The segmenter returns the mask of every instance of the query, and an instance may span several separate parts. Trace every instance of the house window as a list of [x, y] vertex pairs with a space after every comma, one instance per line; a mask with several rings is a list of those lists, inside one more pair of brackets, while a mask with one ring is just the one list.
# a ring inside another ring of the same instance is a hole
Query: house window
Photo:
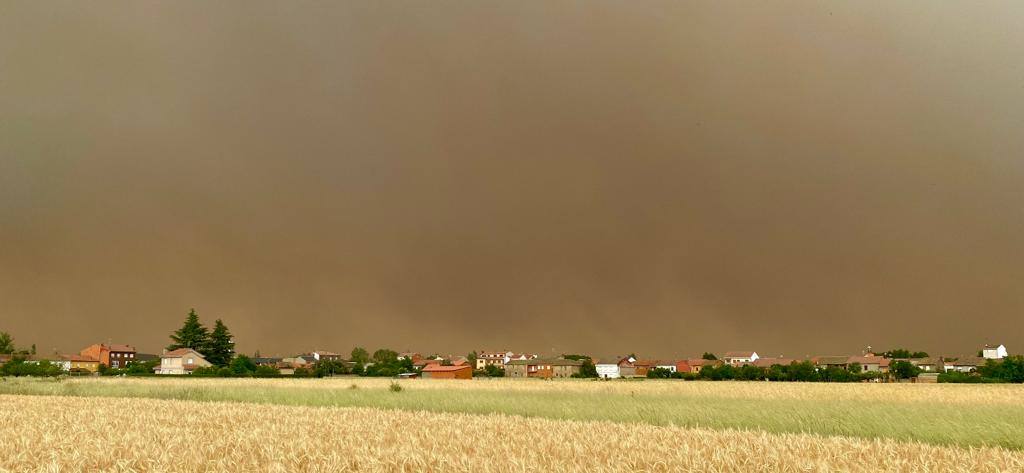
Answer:
[[187, 361], [188, 364], [194, 364], [194, 359], [190, 358]]

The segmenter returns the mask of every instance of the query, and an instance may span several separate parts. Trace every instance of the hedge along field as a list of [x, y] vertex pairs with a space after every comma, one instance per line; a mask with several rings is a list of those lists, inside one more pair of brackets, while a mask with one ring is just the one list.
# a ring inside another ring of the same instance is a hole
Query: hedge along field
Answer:
[[0, 431], [18, 434], [0, 449], [0, 472], [106, 471], [117, 472], [154, 471], [195, 472], [226, 471], [307, 472], [350, 471], [373, 472], [648, 472], [804, 472], [808, 471], [893, 472], [999, 472], [1024, 470], [1024, 452], [993, 448], [939, 447], [919, 443], [726, 430], [722, 431], [606, 422], [563, 421], [496, 414], [479, 415], [374, 409], [286, 406], [143, 399], [0, 395]]
[[1024, 386], [950, 385], [773, 383], [758, 382], [600, 381], [475, 380], [471, 381], [403, 380], [401, 393], [389, 392], [390, 380], [355, 378], [312, 380], [272, 379], [162, 379], [144, 378], [33, 380], [7, 378], [0, 383], [0, 394], [129, 397], [197, 401], [220, 401], [303, 406], [370, 407], [401, 410], [479, 414], [501, 414], [561, 420], [600, 421], [714, 429], [756, 430], [772, 433], [800, 433], [923, 442], [938, 445], [987, 446], [1024, 450], [1024, 406], [1020, 402]]

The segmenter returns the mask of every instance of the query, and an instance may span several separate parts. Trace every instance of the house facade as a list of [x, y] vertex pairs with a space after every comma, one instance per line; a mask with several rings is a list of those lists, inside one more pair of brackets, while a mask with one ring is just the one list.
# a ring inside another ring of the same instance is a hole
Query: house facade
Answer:
[[307, 354], [300, 355], [310, 363], [314, 363], [320, 361], [342, 361], [342, 356], [339, 354], [334, 352], [317, 350]]
[[635, 370], [634, 375], [640, 377], [646, 377], [648, 372], [653, 369], [656, 368], [659, 362], [658, 360], [636, 360], [633, 364]]
[[634, 364], [637, 361], [635, 357], [630, 356], [621, 358], [620, 357], [600, 359], [594, 364], [599, 378], [613, 379], [623, 377], [631, 377], [636, 376], [636, 368]]
[[80, 355], [96, 359], [100, 363], [112, 368], [125, 368], [131, 363], [135, 361], [136, 354], [136, 350], [133, 346], [121, 344], [105, 344], [101, 343], [91, 345], [83, 349], [79, 353]]
[[982, 357], [986, 359], [1001, 359], [1007, 357], [1008, 353], [1006, 347], [1002, 345], [995, 346], [986, 344], [982, 350]]
[[860, 365], [863, 372], [888, 372], [890, 359], [870, 353], [862, 356], [851, 356], [848, 360], [848, 366], [855, 363]]
[[692, 359], [691, 359], [686, 362], [690, 369], [690, 373], [699, 374], [704, 367], [716, 367], [725, 364], [720, 360]]
[[812, 361], [816, 367], [823, 369], [832, 368], [837, 368], [846, 369], [849, 364], [850, 357], [846, 356], [817, 356], [812, 358]]
[[948, 361], [944, 363], [944, 371], [949, 372], [971, 373], [976, 371], [981, 367], [985, 365], [988, 360], [983, 357], [961, 357], [953, 361]]
[[756, 361], [759, 357], [757, 353], [752, 351], [728, 351], [723, 357], [724, 363], [735, 366], [738, 366]]
[[918, 358], [909, 360], [911, 364], [919, 368], [921, 371], [929, 373], [944, 372], [944, 362], [941, 357], [928, 357], [926, 358]]
[[58, 355], [55, 360], [51, 360], [51, 362], [61, 367], [61, 369], [70, 373], [94, 373], [98, 372], [100, 363], [98, 359], [91, 357], [78, 354], [68, 354], [64, 355]]
[[176, 375], [191, 374], [196, 368], [213, 366], [201, 354], [192, 349], [187, 348], [183, 348], [164, 353], [161, 357], [161, 362], [154, 370], [156, 374], [165, 375]]
[[509, 361], [514, 354], [509, 351], [480, 351], [477, 356], [475, 364], [475, 369], [482, 370], [491, 365], [501, 368]]
[[519, 379], [532, 378], [570, 378], [575, 374], [579, 374], [583, 361], [560, 359], [541, 359], [540, 358], [527, 360], [512, 360], [505, 364], [505, 369], [506, 377]]
[[679, 361], [665, 360], [660, 360], [655, 363], [655, 368], [668, 370], [673, 373], [677, 372], [679, 367]]

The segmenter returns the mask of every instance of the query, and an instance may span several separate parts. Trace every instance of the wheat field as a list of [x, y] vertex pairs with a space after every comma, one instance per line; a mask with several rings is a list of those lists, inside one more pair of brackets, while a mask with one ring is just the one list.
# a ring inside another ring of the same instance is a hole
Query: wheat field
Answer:
[[264, 472], [626, 472], [803, 472], [812, 471], [991, 472], [1024, 471], [1024, 453], [996, 448], [939, 447], [919, 443], [729, 430], [724, 431], [603, 422], [562, 421], [493, 414], [479, 415], [354, 408], [284, 406], [260, 404], [117, 398], [0, 395], [0, 431], [4, 432], [4, 444], [0, 451], [0, 472], [110, 471], [115, 472]]
[[647, 381], [521, 380], [403, 380], [398, 383], [405, 388], [398, 396], [388, 391], [391, 380], [360, 378], [308, 379], [89, 378], [57, 380], [0, 379], [0, 394], [96, 397], [126, 397], [171, 400], [245, 403], [321, 407], [365, 407], [441, 413], [500, 414], [568, 421], [607, 421], [720, 430], [735, 429], [778, 433], [810, 433], [818, 435], [921, 442], [935, 445], [993, 447], [1024, 451], [1024, 385], [868, 384]]

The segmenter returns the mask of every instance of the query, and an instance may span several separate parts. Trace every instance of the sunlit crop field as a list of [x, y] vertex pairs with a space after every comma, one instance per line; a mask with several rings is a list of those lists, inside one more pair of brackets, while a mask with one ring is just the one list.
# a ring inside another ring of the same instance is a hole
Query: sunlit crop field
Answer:
[[391, 380], [362, 378], [300, 379], [87, 378], [58, 381], [14, 379], [0, 380], [0, 394], [125, 397], [177, 400], [325, 407], [365, 407], [440, 413], [499, 414], [556, 420], [595, 421], [722, 430], [741, 429], [777, 433], [811, 433], [820, 435], [922, 442], [935, 445], [993, 447], [1024, 450], [1024, 389], [1021, 385], [860, 384], [650, 381], [558, 381], [481, 379], [469, 381], [401, 380], [402, 392], [389, 392]]
[[627, 423], [552, 420], [497, 414], [475, 415], [366, 408], [309, 407], [240, 403], [118, 398], [0, 395], [0, 429], [5, 435], [0, 453], [0, 472], [109, 471], [165, 471], [182, 472], [221, 471], [319, 472], [338, 471], [397, 472], [489, 472], [630, 471], [665, 472], [688, 471], [753, 472], [856, 471], [1002, 472], [1024, 470], [1024, 453], [1007, 449], [943, 447], [919, 443], [729, 430], [721, 431]]

